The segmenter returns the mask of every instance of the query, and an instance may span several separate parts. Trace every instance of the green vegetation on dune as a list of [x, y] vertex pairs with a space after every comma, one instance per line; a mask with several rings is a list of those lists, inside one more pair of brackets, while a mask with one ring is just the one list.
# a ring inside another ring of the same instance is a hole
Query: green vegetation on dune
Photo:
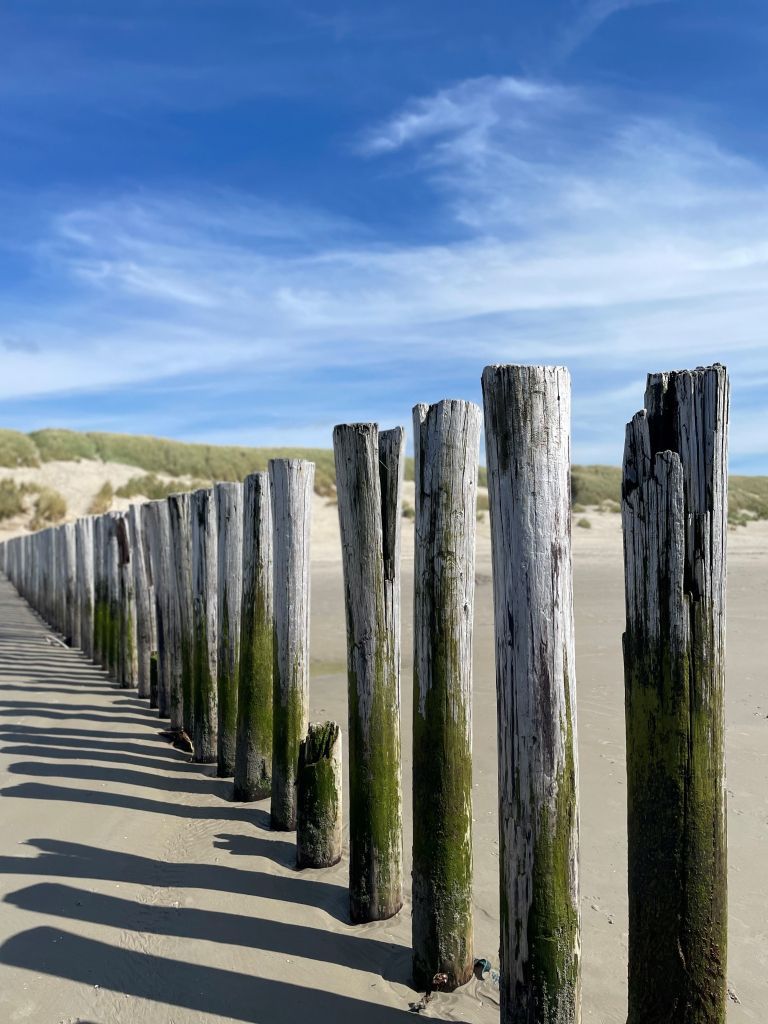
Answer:
[[[83, 433], [62, 429], [43, 429], [27, 435], [13, 430], [0, 430], [0, 467], [36, 466], [53, 460], [70, 461], [93, 459], [130, 465], [144, 471], [144, 475], [133, 477], [115, 493], [122, 497], [162, 498], [175, 491], [193, 489], [216, 480], [241, 480], [249, 473], [266, 470], [270, 458], [303, 458], [315, 462], [315, 491], [322, 496], [335, 497], [335, 471], [333, 450], [318, 448], [261, 448], [190, 443], [146, 436], [93, 432]], [[588, 507], [599, 507], [604, 511], [615, 511], [620, 498], [621, 471], [617, 466], [572, 466], [571, 491], [576, 513]], [[768, 518], [768, 477], [731, 476], [729, 492], [729, 522], [740, 524], [759, 518]], [[414, 460], [410, 457], [405, 459], [405, 479], [414, 480]], [[479, 487], [487, 486], [486, 469], [480, 467]], [[481, 512], [485, 507], [483, 495], [477, 506]], [[167, 482], [157, 474], [172, 478]]]
[[0, 520], [9, 519], [24, 512], [23, 495], [23, 490], [15, 481], [9, 478], [0, 479]]
[[113, 487], [110, 481], [106, 481], [101, 487], [92, 500], [88, 509], [89, 514], [96, 515], [103, 515], [111, 509], [114, 493]]
[[61, 522], [65, 519], [67, 512], [66, 500], [58, 491], [47, 487], [40, 487], [34, 505], [33, 516], [29, 526], [34, 531], [50, 525]]
[[38, 450], [31, 437], [17, 431], [6, 429], [0, 429], [0, 466], [13, 468], [21, 466], [34, 467], [38, 466], [40, 462]]

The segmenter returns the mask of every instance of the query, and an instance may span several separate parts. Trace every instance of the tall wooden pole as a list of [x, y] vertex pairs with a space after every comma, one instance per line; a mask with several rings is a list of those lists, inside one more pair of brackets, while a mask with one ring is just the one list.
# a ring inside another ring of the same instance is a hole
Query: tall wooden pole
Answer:
[[234, 776], [237, 721], [237, 706], [240, 665], [240, 631], [243, 559], [243, 484], [234, 482], [216, 483], [214, 490], [218, 539], [218, 560], [217, 629], [218, 645], [217, 668], [218, 711], [217, 758], [217, 773], [220, 778]]
[[118, 681], [123, 688], [130, 688], [136, 686], [136, 678], [138, 673], [137, 656], [135, 594], [134, 587], [134, 575], [128, 518], [126, 513], [117, 513], [115, 520], [119, 571], [118, 654]]
[[413, 897], [412, 920], [414, 985], [418, 989], [429, 988], [436, 973], [448, 976], [442, 988], [451, 990], [471, 979], [474, 961], [472, 909], [472, 647], [478, 459], [482, 413], [477, 405], [464, 401], [443, 401], [433, 406], [417, 405], [414, 409], [414, 435], [416, 502], [414, 568], [413, 782]]
[[279, 830], [293, 830], [296, 826], [296, 794], [295, 785], [300, 743], [308, 728], [310, 567], [310, 527], [315, 463], [297, 459], [270, 459], [269, 468], [273, 507], [274, 665], [271, 815], [272, 827]]
[[217, 758], [217, 575], [217, 542], [214, 498], [212, 489], [201, 489], [192, 493], [190, 502], [191, 522], [193, 617], [193, 693], [192, 738], [195, 760], [201, 763], [215, 763]]
[[162, 608], [160, 604], [160, 593], [155, 579], [160, 571], [157, 547], [157, 529], [156, 502], [148, 502], [141, 506], [141, 518], [145, 549], [146, 562], [150, 593], [150, 614], [152, 635], [150, 661], [150, 691], [149, 698], [150, 708], [158, 708], [159, 679], [161, 674], [160, 663], [160, 636], [162, 632]]
[[117, 680], [119, 675], [120, 599], [120, 570], [117, 527], [118, 513], [111, 512], [106, 515], [108, 520], [107, 533], [107, 574], [108, 618], [106, 660], [106, 668], [111, 677]]
[[152, 650], [150, 603], [150, 595], [142, 530], [140, 505], [132, 504], [127, 514], [127, 518], [132, 562], [136, 618], [136, 682], [139, 697], [148, 698], [150, 694], [150, 662]]
[[724, 1024], [726, 1017], [727, 868], [723, 714], [729, 385], [725, 367], [718, 366], [648, 376], [644, 409], [628, 423], [624, 457], [622, 511], [624, 535], [627, 625], [624, 637], [627, 755], [629, 922], [629, 1024]]
[[268, 797], [271, 791], [273, 719], [273, 607], [272, 518], [269, 473], [263, 472], [250, 475], [244, 481], [243, 577], [241, 619], [240, 670], [238, 690], [237, 731], [234, 782], [234, 800], [251, 801]]
[[498, 727], [501, 923], [501, 1024], [576, 1024], [580, 1019], [580, 916], [578, 886], [578, 783], [571, 547], [570, 484], [570, 377], [565, 367], [487, 366], [482, 377], [484, 403], [493, 569]]
[[380, 434], [376, 423], [337, 425], [333, 432], [345, 590], [349, 710], [350, 844], [350, 916], [354, 923], [390, 918], [402, 907], [402, 811], [400, 722], [400, 505], [404, 457], [404, 430], [400, 428]]
[[192, 571], [190, 493], [176, 493], [168, 497], [172, 569], [174, 578], [177, 613], [177, 626], [175, 654], [181, 674], [180, 713], [181, 726], [190, 739], [193, 731], [193, 685], [194, 669], [193, 656], [194, 646], [193, 623]]
[[94, 624], [94, 555], [93, 532], [94, 520], [89, 516], [77, 520], [75, 525], [76, 533], [76, 562], [77, 568], [76, 583], [80, 608], [79, 614], [80, 628], [80, 647], [87, 658], [93, 658]]

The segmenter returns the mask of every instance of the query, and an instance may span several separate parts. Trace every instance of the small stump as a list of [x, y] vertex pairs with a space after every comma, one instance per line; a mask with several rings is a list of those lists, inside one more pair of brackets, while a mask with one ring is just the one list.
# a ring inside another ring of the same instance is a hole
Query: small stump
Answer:
[[321, 724], [310, 724], [307, 736], [300, 744], [297, 778], [297, 868], [334, 866], [342, 857], [342, 744], [340, 728], [334, 721]]

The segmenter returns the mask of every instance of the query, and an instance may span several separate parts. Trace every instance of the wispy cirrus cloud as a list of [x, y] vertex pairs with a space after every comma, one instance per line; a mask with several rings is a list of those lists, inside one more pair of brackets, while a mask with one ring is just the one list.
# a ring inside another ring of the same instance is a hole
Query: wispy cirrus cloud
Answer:
[[[163, 386], [164, 424], [176, 409], [179, 436], [205, 436], [212, 423], [191, 420], [189, 411], [225, 402], [231, 428], [216, 427], [218, 437], [277, 438], [283, 429], [318, 443], [338, 420], [385, 415], [407, 422], [411, 403], [455, 393], [477, 398], [479, 371], [489, 361], [566, 362], [574, 371], [574, 452], [577, 460], [619, 461], [625, 421], [641, 402], [643, 374], [648, 370], [720, 359], [734, 372], [734, 454], [746, 467], [768, 462], [765, 393], [739, 385], [768, 372], [764, 326], [768, 318], [768, 170], [725, 149], [714, 139], [668, 120], [622, 114], [606, 97], [548, 82], [482, 77], [413, 101], [362, 136], [360, 170], [388, 166], [430, 190], [444, 216], [440, 242], [384, 241], [368, 225], [319, 211], [269, 205], [239, 193], [127, 194], [65, 207], [52, 218], [34, 250], [37, 270], [62, 297], [44, 307], [8, 294], [0, 302], [0, 334], [38, 340], [46, 359], [19, 350], [5, 355], [0, 400], [89, 388], [91, 393]], [[187, 401], [188, 387], [200, 387], [198, 402]]]
[[671, 3], [676, 0], [576, 0], [572, 17], [566, 24], [560, 35], [555, 51], [555, 58], [561, 60], [573, 53], [582, 45], [599, 29], [602, 24], [615, 15], [633, 9]]

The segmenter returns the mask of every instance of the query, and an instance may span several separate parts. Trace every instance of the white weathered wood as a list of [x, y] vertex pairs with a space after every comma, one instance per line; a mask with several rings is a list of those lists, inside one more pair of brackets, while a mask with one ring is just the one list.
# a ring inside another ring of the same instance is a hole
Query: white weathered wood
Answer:
[[193, 612], [192, 587], [190, 493], [178, 493], [169, 496], [168, 500], [173, 569], [174, 573], [177, 629], [175, 635], [176, 640], [174, 654], [181, 671], [180, 716], [181, 729], [191, 738], [193, 714]]
[[297, 459], [276, 459], [269, 462], [273, 517], [274, 672], [273, 711], [273, 740], [271, 814], [272, 827], [279, 830], [293, 830], [296, 826], [296, 794], [295, 785], [300, 742], [306, 734], [308, 723], [309, 684], [310, 530], [315, 463]]
[[218, 539], [217, 636], [218, 641], [217, 674], [218, 721], [217, 744], [217, 773], [220, 778], [234, 776], [237, 723], [237, 706], [240, 665], [240, 634], [243, 557], [243, 484], [235, 482], [216, 483], [214, 490]]
[[152, 626], [150, 608], [151, 597], [147, 573], [140, 504], [131, 504], [127, 516], [132, 561], [136, 622], [136, 682], [139, 698], [150, 698], [150, 665], [152, 650]]
[[192, 738], [195, 760], [201, 763], [215, 763], [217, 758], [217, 542], [215, 507], [212, 489], [203, 489], [193, 492], [190, 501], [191, 525], [191, 550], [193, 613], [193, 683]]
[[427, 990], [438, 973], [447, 976], [440, 988], [450, 991], [472, 978], [474, 960], [472, 906], [472, 654], [477, 486], [481, 409], [467, 401], [442, 401], [435, 405], [414, 407], [415, 490], [413, 740], [413, 873], [412, 939], [414, 987]]
[[501, 1024], [573, 1024], [580, 1020], [580, 920], [578, 876], [578, 786], [570, 508], [570, 377], [565, 367], [487, 366], [482, 377], [484, 403], [493, 568], [498, 724], [501, 921]]
[[238, 690], [237, 735], [234, 780], [234, 800], [251, 801], [271, 796], [273, 716], [273, 588], [271, 491], [268, 472], [250, 474], [244, 481], [243, 574], [241, 620], [240, 670]]
[[79, 610], [79, 645], [86, 657], [93, 658], [94, 628], [94, 548], [93, 535], [94, 521], [92, 517], [85, 517], [77, 520], [75, 524], [76, 546], [76, 587]]
[[622, 491], [627, 625], [624, 640], [627, 743], [629, 907], [629, 1024], [723, 1024], [726, 1018], [727, 889], [724, 746], [724, 645], [727, 509], [728, 378], [724, 367], [718, 366], [648, 376], [645, 407], [627, 426]]
[[297, 865], [298, 869], [328, 867], [338, 863], [342, 855], [342, 739], [340, 727], [334, 721], [321, 724], [310, 724], [307, 735], [300, 745], [297, 775]]
[[402, 906], [402, 807], [400, 729], [400, 508], [404, 453], [404, 431], [400, 428], [379, 435], [377, 424], [337, 425], [333, 434], [345, 591], [349, 709], [350, 847], [350, 917], [355, 923], [392, 917]]

